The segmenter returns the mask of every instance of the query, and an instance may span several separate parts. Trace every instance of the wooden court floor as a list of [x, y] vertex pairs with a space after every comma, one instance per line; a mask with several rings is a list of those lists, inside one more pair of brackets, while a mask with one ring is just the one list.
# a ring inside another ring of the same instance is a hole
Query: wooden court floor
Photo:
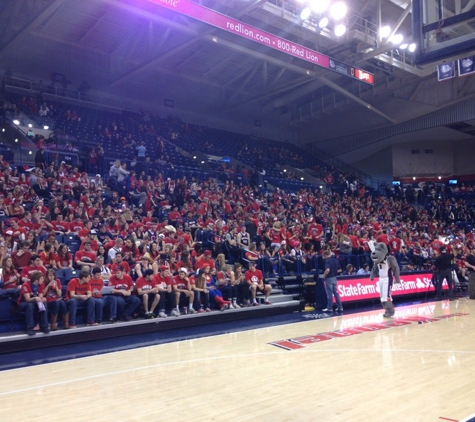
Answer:
[[383, 320], [381, 310], [324, 318], [321, 314], [309, 312], [302, 322], [172, 343], [0, 372], [0, 422], [41, 421], [261, 421], [376, 422], [383, 421], [425, 422], [469, 420], [475, 412], [475, 375], [475, 301], [462, 299], [452, 302], [445, 301], [398, 307], [394, 320]]

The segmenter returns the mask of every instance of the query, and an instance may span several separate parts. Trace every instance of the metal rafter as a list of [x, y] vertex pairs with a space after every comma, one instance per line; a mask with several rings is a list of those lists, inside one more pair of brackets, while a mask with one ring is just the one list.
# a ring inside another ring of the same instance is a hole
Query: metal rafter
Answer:
[[139, 19], [139, 21], [135, 27], [131, 30], [129, 34], [124, 36], [121, 40], [119, 40], [109, 53], [111, 56], [115, 54], [121, 47], [125, 45], [133, 39], [135, 39], [136, 36], [140, 31], [143, 25], [143, 23], [142, 19]]
[[260, 63], [256, 63], [253, 69], [245, 79], [242, 83], [240, 87], [234, 90], [234, 92], [228, 100], [227, 98], [226, 104], [222, 104], [224, 106], [231, 103], [243, 90], [255, 75], [261, 66], [260, 67]]
[[375, 49], [364, 54], [363, 57], [356, 62], [357, 64], [363, 62], [387, 51], [393, 49], [392, 47], [388, 45], [389, 41], [392, 37], [399, 29], [402, 24], [412, 10], [412, 2], [410, 2], [404, 10], [399, 17], [392, 30], [390, 34], [387, 38], [383, 39], [380, 46]]
[[[186, 32], [192, 31], [194, 38], [185, 44], [187, 47], [215, 32], [216, 28], [210, 27], [205, 32], [199, 31], [202, 25], [201, 23], [195, 24], [187, 26], [176, 24]], [[142, 71], [151, 66], [164, 60], [163, 55], [160, 55], [149, 61], [145, 62], [142, 66], [138, 66], [117, 79], [111, 82], [111, 86], [115, 86], [130, 77]], [[238, 18], [248, 13], [256, 7], [268, 0], [255, 0], [251, 5], [246, 5], [238, 11], [236, 12], [235, 17]], [[175, 52], [181, 51], [185, 47], [182, 45], [164, 54], [169, 57]], [[107, 0], [105, 1], [109, 2], [112, 0]]]
[[312, 77], [317, 77], [321, 83], [330, 87], [358, 104], [383, 117], [390, 122], [395, 123], [395, 120], [369, 103], [361, 99], [342, 88], [338, 85], [327, 78], [319, 75], [320, 74], [312, 70], [308, 70], [302, 67], [288, 63], [276, 58], [242, 46], [233, 43], [226, 40], [217, 39], [217, 42], [228, 47], [262, 60], [266, 60], [271, 63], [281, 66], [300, 74], [306, 74]]
[[204, 46], [200, 46], [196, 51], [191, 54], [174, 68], [178, 70], [187, 63], [198, 55], [204, 48]]
[[165, 60], [177, 53], [190, 46], [196, 42], [196, 38], [192, 38], [185, 42], [181, 43], [167, 51], [157, 57], [155, 57], [148, 61], [137, 66], [111, 82], [111, 86], [116, 86], [130, 77], [144, 71], [148, 68]]
[[307, 84], [315, 80], [307, 75], [303, 77], [299, 78], [292, 82], [286, 82], [280, 85], [271, 91], [255, 96], [251, 97], [251, 98], [230, 107], [227, 110], [235, 108], [239, 106], [243, 106], [253, 102], [260, 101], [264, 101], [267, 99], [283, 93], [296, 88], [302, 85]]
[[9, 13], [4, 11], [5, 17], [5, 22], [1, 25], [0, 34], [0, 39], [4, 39], [5, 35], [10, 31], [14, 31], [13, 27], [17, 17], [22, 7], [26, 0], [19, 0], [17, 1], [8, 3], [5, 10], [9, 9]]
[[82, 42], [88, 36], [100, 25], [107, 14], [108, 12], [107, 7], [106, 9], [91, 27], [88, 28], [85, 33], [79, 40], [79, 42]]
[[0, 58], [4, 55], [6, 50], [16, 45], [20, 42], [27, 36], [45, 19], [52, 14], [55, 13], [58, 8], [62, 6], [67, 0], [56, 0], [51, 4], [38, 15], [36, 16], [23, 28], [0, 50]]
[[[73, 42], [75, 41], [65, 40], [64, 38], [42, 33], [41, 31], [36, 31], [31, 33], [36, 37], [66, 45], [80, 49], [86, 51], [97, 53], [104, 55], [108, 55], [108, 52], [92, 47], [88, 46], [83, 43]], [[1, 52], [0, 55], [1, 58]]]
[[206, 72], [202, 74], [203, 78], [207, 77], [209, 74], [213, 72], [218, 70], [230, 60], [236, 54], [233, 52], [229, 55], [219, 63]]

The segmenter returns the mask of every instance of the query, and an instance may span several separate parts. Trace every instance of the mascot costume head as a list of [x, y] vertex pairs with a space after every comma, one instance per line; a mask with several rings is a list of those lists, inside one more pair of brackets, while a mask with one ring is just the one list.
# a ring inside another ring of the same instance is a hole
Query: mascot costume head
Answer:
[[391, 290], [393, 282], [400, 283], [400, 270], [396, 258], [390, 255], [388, 247], [385, 243], [370, 241], [368, 244], [371, 251], [371, 258], [373, 262], [373, 267], [371, 272], [370, 279], [373, 281], [375, 277], [379, 277], [380, 298], [382, 305], [385, 310], [384, 317], [391, 317], [394, 315], [395, 311], [391, 296]]

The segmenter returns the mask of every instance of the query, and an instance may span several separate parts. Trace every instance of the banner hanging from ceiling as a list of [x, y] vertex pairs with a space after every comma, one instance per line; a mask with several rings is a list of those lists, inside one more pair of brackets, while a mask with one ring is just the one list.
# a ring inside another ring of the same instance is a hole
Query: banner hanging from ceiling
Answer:
[[459, 74], [459, 76], [463, 76], [471, 74], [475, 72], [475, 55], [474, 55], [458, 60]]
[[455, 61], [451, 61], [437, 66], [438, 80], [438, 81], [442, 81], [456, 77], [455, 76]]
[[316, 51], [292, 42], [232, 18], [187, 0], [148, 0], [148, 1], [208, 24], [220, 29], [224, 30], [273, 49], [301, 59], [313, 64], [350, 77], [374, 86], [374, 74], [367, 71], [332, 59], [328, 56], [322, 54]]

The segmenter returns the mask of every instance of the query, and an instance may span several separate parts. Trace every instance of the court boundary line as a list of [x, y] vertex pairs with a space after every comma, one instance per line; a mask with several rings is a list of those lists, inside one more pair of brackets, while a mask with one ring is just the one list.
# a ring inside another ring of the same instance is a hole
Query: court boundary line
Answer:
[[[0, 392], [0, 397], [4, 397], [13, 394], [17, 394], [35, 390], [49, 388], [74, 383], [132, 372], [182, 364], [189, 364], [217, 360], [221, 360], [233, 358], [240, 358], [259, 357], [279, 354], [283, 353], [277, 350], [270, 352], [235, 355], [217, 356], [213, 357], [170, 362], [144, 366], [115, 371], [111, 371], [80, 378], [76, 378], [57, 382], [4, 392]], [[377, 353], [386, 352], [387, 348], [374, 349], [376, 348], [346, 348], [342, 349], [333, 349], [319, 350], [305, 349], [297, 351], [297, 353], [333, 353], [364, 352], [373, 352]], [[443, 350], [417, 349], [394, 349], [390, 349], [395, 352], [404, 353], [450, 353], [475, 354], [475, 350], [467, 351]], [[26, 369], [27, 368], [19, 368], [18, 371]], [[87, 358], [94, 358], [92, 356]]]

